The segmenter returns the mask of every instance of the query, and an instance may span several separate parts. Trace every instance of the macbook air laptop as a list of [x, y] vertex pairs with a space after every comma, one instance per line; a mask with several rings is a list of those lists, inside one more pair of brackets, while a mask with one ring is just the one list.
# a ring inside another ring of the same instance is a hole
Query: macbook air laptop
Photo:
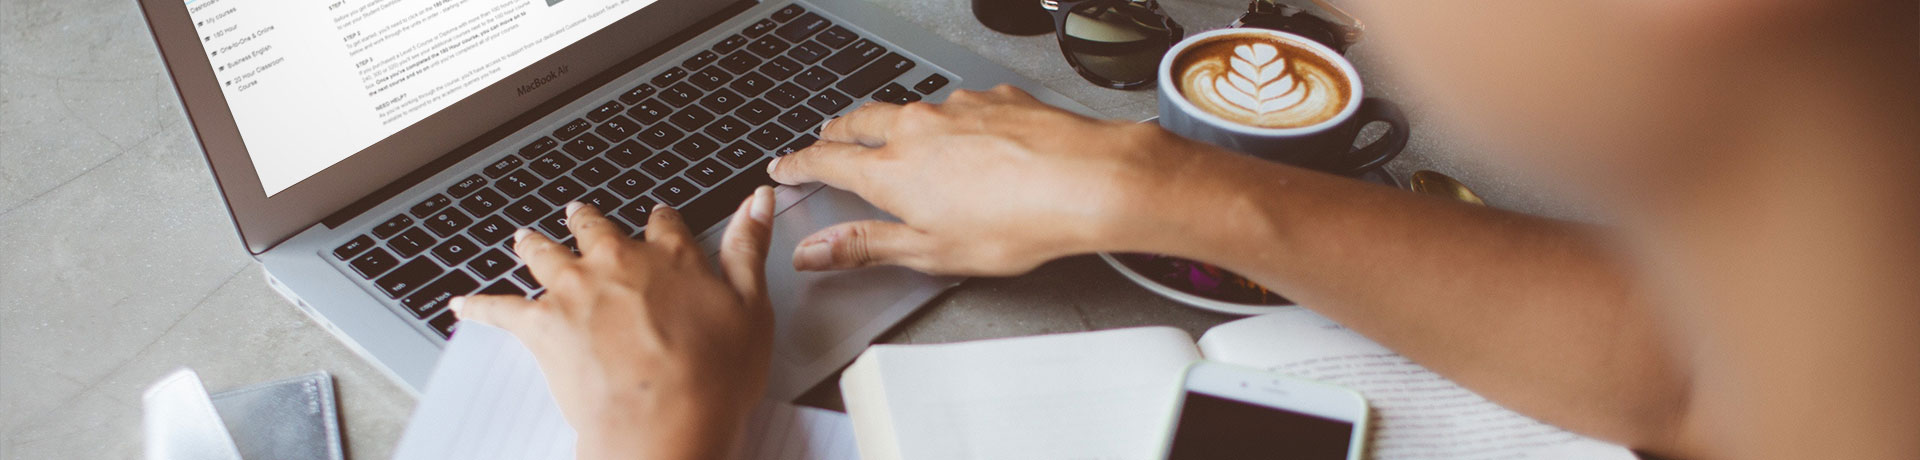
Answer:
[[[940, 40], [861, 0], [329, 0], [302, 2], [257, 0], [139, 0], [240, 235], [276, 289], [406, 386], [421, 389], [456, 322], [445, 306], [451, 297], [476, 293], [536, 295], [543, 289], [508, 248], [511, 233], [525, 226], [571, 244], [560, 207], [570, 200], [592, 203], [637, 236], [655, 202], [678, 208], [711, 254], [728, 215], [757, 186], [770, 183], [763, 168], [773, 158], [811, 144], [821, 122], [869, 101], [897, 103], [940, 99], [957, 88], [981, 89], [1008, 82], [1054, 104], [1085, 113], [1090, 111], [952, 43]], [[884, 331], [954, 282], [891, 267], [827, 274], [795, 273], [787, 262], [798, 239], [836, 222], [888, 217], [852, 194], [818, 185], [779, 188], [769, 280], [777, 324], [770, 397], [790, 400], [830, 375]]]

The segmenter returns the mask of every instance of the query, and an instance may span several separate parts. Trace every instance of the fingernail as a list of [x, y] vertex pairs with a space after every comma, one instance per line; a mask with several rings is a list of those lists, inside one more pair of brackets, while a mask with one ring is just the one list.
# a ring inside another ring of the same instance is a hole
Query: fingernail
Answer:
[[771, 219], [774, 205], [774, 197], [773, 188], [766, 186], [760, 186], [755, 191], [754, 198], [749, 210], [750, 217], [755, 221], [762, 224], [769, 224]]
[[456, 314], [457, 314], [463, 309], [466, 298], [465, 296], [458, 296], [460, 297], [455, 297], [449, 300], [448, 308]]
[[533, 233], [533, 231], [529, 229], [525, 228], [521, 228], [516, 231], [513, 236], [515, 243], [518, 243], [525, 238]]
[[782, 161], [783, 157], [775, 157], [769, 164], [767, 168], [768, 175], [772, 175], [777, 168], [777, 165]]
[[800, 245], [795, 249], [793, 262], [796, 270], [807, 271], [815, 271], [830, 268], [832, 262], [831, 244], [825, 241], [816, 241], [816, 242]]
[[831, 118], [822, 123], [819, 128], [819, 132], [823, 135], [828, 125], [829, 125], [836, 121], [839, 117], [834, 117], [836, 118]]
[[570, 219], [578, 210], [585, 206], [583, 203], [575, 201], [571, 201], [566, 204], [565, 211], [566, 216]]

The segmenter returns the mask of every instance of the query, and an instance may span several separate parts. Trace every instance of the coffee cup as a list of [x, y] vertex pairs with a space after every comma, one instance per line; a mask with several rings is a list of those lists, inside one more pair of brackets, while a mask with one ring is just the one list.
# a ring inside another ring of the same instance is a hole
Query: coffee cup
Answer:
[[[1159, 124], [1175, 134], [1261, 158], [1336, 174], [1355, 176], [1378, 167], [1395, 158], [1405, 147], [1411, 132], [1403, 113], [1389, 100], [1365, 97], [1359, 75], [1350, 62], [1327, 46], [1296, 34], [1261, 28], [1227, 28], [1193, 35], [1174, 45], [1162, 59], [1158, 71]], [[1355, 147], [1364, 127], [1383, 122], [1389, 130], [1365, 146]]]

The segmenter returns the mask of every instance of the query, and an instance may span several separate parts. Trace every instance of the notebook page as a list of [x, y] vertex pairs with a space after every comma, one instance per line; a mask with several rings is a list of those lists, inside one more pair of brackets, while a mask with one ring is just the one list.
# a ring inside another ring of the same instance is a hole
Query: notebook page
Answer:
[[1570, 433], [1508, 410], [1319, 315], [1302, 309], [1249, 318], [1217, 326], [1204, 335], [1198, 344], [1208, 359], [1258, 368], [1347, 387], [1363, 394], [1373, 409], [1371, 459], [1380, 460], [1461, 459], [1636, 459], [1627, 449]]
[[[393, 457], [397, 460], [462, 459], [573, 460], [576, 432], [564, 421], [533, 355], [513, 335], [494, 327], [465, 322], [444, 350]], [[850, 460], [858, 458], [849, 422], [845, 414], [781, 403], [765, 403], [756, 408], [741, 439], [740, 459], [771, 459]]]

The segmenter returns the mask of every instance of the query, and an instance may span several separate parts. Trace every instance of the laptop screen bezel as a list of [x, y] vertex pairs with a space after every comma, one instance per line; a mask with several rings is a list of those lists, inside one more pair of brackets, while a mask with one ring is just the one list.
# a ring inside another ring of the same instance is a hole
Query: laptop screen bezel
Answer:
[[[139, 0], [157, 45], [242, 240], [251, 254], [259, 254], [397, 181], [420, 179], [409, 174], [433, 164], [447, 165], [446, 157], [471, 155], [478, 150], [461, 148], [488, 134], [519, 129], [509, 123], [530, 121], [530, 110], [558, 108], [559, 96], [579, 93], [572, 90], [650, 48], [694, 26], [709, 22], [701, 20], [754, 0], [659, 0], [540, 60], [270, 197], [266, 194], [184, 3], [180, 0]], [[559, 78], [521, 96], [517, 90], [523, 83], [552, 72]]]

